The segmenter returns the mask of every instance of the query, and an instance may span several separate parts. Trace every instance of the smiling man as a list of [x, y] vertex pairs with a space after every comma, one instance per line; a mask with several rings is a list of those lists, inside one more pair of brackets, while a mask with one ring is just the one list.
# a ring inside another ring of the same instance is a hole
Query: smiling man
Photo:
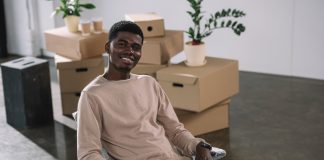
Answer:
[[[186, 158], [175, 152], [178, 150], [189, 157], [196, 155], [196, 160], [203, 159], [212, 159], [210, 150], [211, 146], [202, 139], [194, 137], [179, 121], [168, 98], [158, 83], [151, 76], [131, 74], [131, 71], [137, 64], [141, 56], [141, 50], [144, 38], [142, 31], [135, 23], [127, 21], [121, 21], [114, 24], [110, 30], [109, 35], [109, 39], [105, 46], [106, 51], [109, 55], [109, 68], [105, 74], [99, 76], [86, 86], [82, 92], [78, 105], [77, 128], [77, 145], [78, 159], [87, 160], [99, 160], [104, 159], [101, 154], [102, 147], [107, 151], [111, 159], [132, 160], [176, 160]], [[215, 153], [219, 158], [225, 156], [225, 152], [220, 149]]]

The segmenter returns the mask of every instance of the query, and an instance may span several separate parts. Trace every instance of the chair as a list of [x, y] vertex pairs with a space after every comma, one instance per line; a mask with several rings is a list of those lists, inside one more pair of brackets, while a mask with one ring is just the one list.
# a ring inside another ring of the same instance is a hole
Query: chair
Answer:
[[[212, 147], [211, 154], [213, 158], [213, 160], [218, 160], [226, 156], [226, 151], [222, 149], [214, 147]], [[102, 155], [108, 160], [112, 160], [111, 159], [107, 153], [107, 151], [103, 149], [102, 151]], [[77, 121], [77, 111], [73, 113], [72, 114], [72, 115], [75, 121]], [[195, 160], [195, 156], [191, 156], [193, 157], [190, 159]]]

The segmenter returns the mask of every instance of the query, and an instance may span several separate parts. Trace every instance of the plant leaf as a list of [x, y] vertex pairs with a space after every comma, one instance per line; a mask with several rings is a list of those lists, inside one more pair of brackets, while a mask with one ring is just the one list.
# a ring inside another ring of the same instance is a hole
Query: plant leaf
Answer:
[[229, 19], [226, 24], [226, 27], [230, 27], [230, 26], [232, 23], [231, 19], [230, 21]]
[[215, 13], [215, 19], [221, 18], [221, 13], [219, 11]]
[[233, 22], [231, 27], [234, 28], [237, 23], [237, 21], [234, 21], [234, 24]]
[[79, 4], [79, 6], [87, 9], [93, 9], [97, 7], [95, 5], [90, 3], [85, 3], [87, 4]]
[[201, 20], [203, 17], [204, 16], [199, 16], [197, 20], [198, 22], [201, 21]]
[[190, 36], [190, 37], [194, 38], [194, 29], [191, 27], [190, 26], [188, 33]]
[[191, 17], [195, 14], [191, 12], [192, 11], [187, 11], [187, 12]]
[[220, 27], [224, 27], [225, 21], [223, 21], [222, 20], [221, 25]]

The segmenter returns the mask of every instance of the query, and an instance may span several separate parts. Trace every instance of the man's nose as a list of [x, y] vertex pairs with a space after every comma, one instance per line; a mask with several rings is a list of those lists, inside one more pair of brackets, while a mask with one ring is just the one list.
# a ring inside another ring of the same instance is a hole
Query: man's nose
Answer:
[[134, 54], [135, 52], [131, 45], [128, 45], [126, 48], [128, 52]]

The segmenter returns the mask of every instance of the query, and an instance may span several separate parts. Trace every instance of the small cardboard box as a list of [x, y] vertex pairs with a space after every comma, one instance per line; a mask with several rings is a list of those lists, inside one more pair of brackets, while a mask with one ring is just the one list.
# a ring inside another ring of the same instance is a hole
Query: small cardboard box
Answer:
[[229, 106], [230, 102], [229, 101], [225, 101], [225, 102], [218, 104], [215, 105], [199, 113], [192, 112], [178, 109], [174, 109], [177, 115], [180, 122], [183, 123], [185, 128], [191, 132], [195, 136], [215, 131], [229, 127]]
[[162, 17], [155, 13], [142, 13], [140, 14], [126, 14], [125, 16], [125, 20], [131, 21], [136, 23], [142, 30], [144, 35], [144, 37], [152, 37], [163, 36], [164, 34], [165, 29], [164, 26], [164, 20]]
[[45, 42], [46, 48], [47, 50], [68, 58], [75, 60], [79, 60], [88, 58], [93, 57], [97, 57], [101, 55], [105, 52], [105, 44], [107, 41], [108, 37], [108, 33], [104, 32], [103, 32], [99, 34], [91, 34], [88, 36], [83, 36], [82, 37], [81, 32], [73, 33], [69, 32], [66, 27], [60, 27], [62, 28], [58, 28], [50, 30], [45, 31]]
[[156, 72], [161, 69], [167, 67], [167, 65], [160, 65], [144, 64], [140, 64], [140, 63], [136, 65], [135, 68], [133, 68], [131, 72], [135, 74], [145, 75], [149, 75], [155, 78], [156, 78]]
[[239, 88], [238, 73], [238, 61], [234, 60], [216, 58], [206, 57], [207, 63], [206, 65], [199, 67], [190, 67], [186, 66], [183, 62], [179, 64], [169, 66], [169, 67], [162, 69], [157, 72], [157, 79], [160, 84], [170, 99], [171, 102], [175, 108], [177, 108], [191, 111], [200, 112], [238, 93]]
[[88, 59], [80, 60], [75, 61], [61, 56], [55, 55], [55, 62], [57, 69], [58, 76], [60, 88], [62, 93], [67, 92], [79, 92], [90, 82], [96, 77], [99, 75], [103, 74], [104, 70], [104, 61], [102, 56]]
[[164, 37], [145, 38], [143, 43], [142, 52], [142, 56], [139, 62], [141, 63], [154, 64], [167, 64], [171, 58], [180, 52], [183, 51], [184, 48], [183, 31], [170, 30], [166, 30], [165, 35]]
[[68, 116], [72, 116], [72, 113], [76, 111], [77, 111], [78, 101], [80, 97], [80, 92], [76, 92], [74, 93], [61, 93], [62, 105], [62, 110], [63, 114]]

